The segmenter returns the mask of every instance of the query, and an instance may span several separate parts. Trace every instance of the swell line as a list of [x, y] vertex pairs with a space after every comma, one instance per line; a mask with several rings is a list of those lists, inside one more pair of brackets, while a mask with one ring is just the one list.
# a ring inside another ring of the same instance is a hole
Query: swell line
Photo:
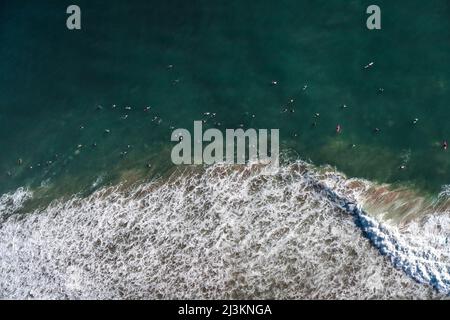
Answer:
[[425, 245], [424, 247], [412, 247], [403, 241], [399, 235], [389, 228], [367, 214], [357, 202], [349, 200], [338, 194], [330, 188], [319, 182], [315, 182], [315, 186], [318, 190], [323, 192], [327, 198], [343, 209], [354, 217], [355, 223], [361, 230], [363, 234], [381, 254], [387, 256], [391, 262], [396, 268], [400, 269], [416, 281], [422, 284], [428, 284], [440, 292], [449, 295], [450, 293], [450, 266], [445, 263], [439, 261], [438, 253], [432, 248]]

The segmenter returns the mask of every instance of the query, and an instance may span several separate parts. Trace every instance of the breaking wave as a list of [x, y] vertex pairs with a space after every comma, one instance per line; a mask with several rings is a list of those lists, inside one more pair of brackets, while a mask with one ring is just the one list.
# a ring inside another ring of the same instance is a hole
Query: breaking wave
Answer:
[[450, 216], [444, 212], [399, 222], [376, 214], [367, 214], [362, 208], [374, 194], [379, 194], [379, 188], [366, 181], [348, 178], [328, 168], [317, 169], [302, 161], [277, 168], [258, 164], [234, 167], [217, 165], [206, 168], [188, 168], [174, 172], [170, 177], [129, 187], [119, 186], [104, 188], [87, 197], [75, 196], [71, 199], [55, 201], [47, 207], [27, 213], [13, 214], [29, 195], [23, 188], [1, 197], [0, 214], [9, 216], [0, 224], [0, 298], [129, 299], [159, 298], [176, 299], [236, 298], [251, 299], [310, 299], [445, 298], [450, 291], [449, 271], [450, 253], [447, 241], [450, 230]]
[[31, 199], [33, 194], [30, 190], [23, 188], [18, 188], [15, 192], [3, 194], [0, 198], [0, 223], [4, 219], [6, 219], [9, 215], [13, 214], [22, 207], [27, 200]]

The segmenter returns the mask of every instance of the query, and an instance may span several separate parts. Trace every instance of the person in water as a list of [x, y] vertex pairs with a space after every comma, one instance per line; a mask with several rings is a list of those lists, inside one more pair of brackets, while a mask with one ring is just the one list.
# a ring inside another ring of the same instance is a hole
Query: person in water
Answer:
[[446, 139], [444, 142], [443, 140], [442, 147], [445, 151], [446, 150], [448, 149], [448, 142]]

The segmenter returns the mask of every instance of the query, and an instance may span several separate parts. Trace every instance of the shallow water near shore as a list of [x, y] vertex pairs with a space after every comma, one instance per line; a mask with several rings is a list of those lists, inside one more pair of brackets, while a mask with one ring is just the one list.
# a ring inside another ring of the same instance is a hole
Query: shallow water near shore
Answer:
[[[445, 298], [450, 289], [448, 266], [450, 254], [446, 241], [450, 218], [447, 212], [423, 221], [419, 220], [401, 225], [372, 218], [359, 208], [358, 203], [374, 187], [364, 180], [348, 179], [328, 168], [319, 172], [306, 163], [299, 162], [281, 168], [259, 165], [240, 166], [216, 165], [200, 171], [196, 167], [179, 171], [164, 179], [129, 187], [119, 186], [101, 189], [89, 196], [54, 202], [42, 210], [25, 214], [13, 214], [3, 222], [0, 231], [1, 274], [0, 287], [1, 297], [26, 298], [113, 299], [176, 298], [315, 299]], [[24, 190], [18, 190], [7, 199], [1, 199], [1, 203], [8, 201], [17, 207], [31, 195]]]
[[[0, 2], [0, 241], [0, 297], [59, 297], [80, 298], [157, 297], [174, 298], [188, 297], [263, 298], [440, 298], [449, 293], [448, 210], [450, 154], [442, 149], [442, 142], [450, 138], [450, 58], [450, 6], [448, 1], [408, 1], [407, 10], [402, 2], [378, 1], [382, 11], [382, 31], [368, 31], [365, 25], [367, 1], [284, 1], [257, 4], [244, 1], [113, 1], [106, 7], [103, 1], [81, 1], [83, 28], [78, 33], [65, 29], [67, 1]], [[193, 130], [193, 120], [203, 120], [206, 128], [279, 128], [283, 162], [278, 172], [253, 166], [225, 169], [220, 165], [208, 167], [174, 167], [170, 160], [170, 135], [174, 128]], [[207, 277], [214, 279], [203, 285], [189, 282]], [[238, 194], [240, 183], [248, 187], [243, 194]], [[66, 245], [75, 258], [61, 251]], [[363, 68], [373, 60], [373, 68]]]

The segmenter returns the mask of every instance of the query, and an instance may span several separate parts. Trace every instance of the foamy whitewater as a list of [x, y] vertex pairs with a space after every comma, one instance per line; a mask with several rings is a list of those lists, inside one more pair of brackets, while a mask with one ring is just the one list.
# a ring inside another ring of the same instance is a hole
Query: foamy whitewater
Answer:
[[309, 299], [326, 298], [349, 299], [401, 298], [424, 299], [446, 298], [450, 291], [450, 252], [448, 244], [450, 233], [450, 215], [445, 212], [424, 215], [407, 221], [395, 221], [382, 214], [368, 214], [362, 208], [375, 187], [369, 182], [345, 177], [330, 169], [317, 169], [302, 161], [277, 168], [264, 165], [250, 165], [243, 167], [212, 166], [202, 170], [190, 168], [175, 172], [171, 177], [129, 187], [121, 186], [104, 188], [85, 198], [76, 196], [70, 200], [55, 201], [46, 208], [25, 214], [16, 212], [33, 194], [25, 189], [1, 196], [0, 203], [1, 224], [0, 231], [0, 298], [55, 299], [127, 299], [162, 298], [173, 299], [240, 298], [259, 299], [304, 298]]

